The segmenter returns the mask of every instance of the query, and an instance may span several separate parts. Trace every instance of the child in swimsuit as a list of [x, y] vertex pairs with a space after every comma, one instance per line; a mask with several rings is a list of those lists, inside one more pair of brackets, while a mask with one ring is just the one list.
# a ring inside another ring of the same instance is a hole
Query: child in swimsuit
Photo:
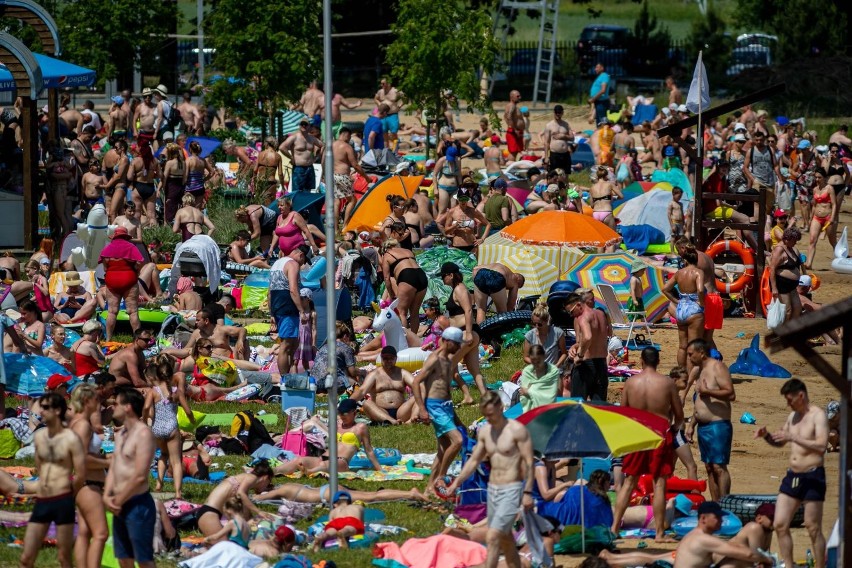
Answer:
[[248, 520], [245, 515], [244, 506], [241, 497], [234, 495], [228, 499], [223, 508], [224, 515], [229, 519], [225, 524], [220, 531], [204, 538], [205, 543], [214, 543], [218, 542], [227, 536], [228, 540], [248, 550], [249, 541], [251, 537], [251, 531]]

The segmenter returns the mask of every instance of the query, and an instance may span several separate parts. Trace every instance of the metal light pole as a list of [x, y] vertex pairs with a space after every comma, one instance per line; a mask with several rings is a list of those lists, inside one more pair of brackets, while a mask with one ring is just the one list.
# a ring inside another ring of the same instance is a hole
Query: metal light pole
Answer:
[[205, 75], [205, 51], [203, 26], [204, 12], [204, 0], [197, 0], [197, 37], [198, 59], [198, 80], [199, 84], [203, 84]]
[[333, 179], [333, 170], [334, 164], [332, 146], [334, 140], [331, 116], [331, 106], [333, 97], [331, 47], [331, 0], [323, 0], [323, 62], [325, 109], [325, 116], [323, 137], [325, 142], [324, 171], [325, 195], [326, 270], [327, 341], [328, 359], [326, 386], [328, 390], [329, 414], [329, 436], [328, 440], [330, 487], [329, 500], [338, 489], [337, 444], [337, 375], [336, 344], [336, 317], [334, 252], [335, 248], [336, 218], [334, 214]]

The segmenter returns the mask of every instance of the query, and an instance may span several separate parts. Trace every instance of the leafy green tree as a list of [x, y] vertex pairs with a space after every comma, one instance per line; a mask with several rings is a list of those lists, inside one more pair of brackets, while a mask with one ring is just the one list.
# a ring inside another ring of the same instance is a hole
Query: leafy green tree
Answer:
[[691, 61], [697, 60], [698, 52], [704, 50], [703, 60], [712, 86], [714, 82], [723, 79], [727, 68], [730, 62], [730, 57], [734, 42], [731, 36], [725, 34], [727, 23], [713, 2], [708, 2], [707, 9], [705, 17], [693, 20], [687, 42]]
[[130, 77], [135, 67], [144, 63], [146, 68], [157, 67], [163, 48], [170, 44], [167, 35], [178, 17], [175, 3], [167, 0], [150, 0], [146, 2], [131, 0], [66, 0], [57, 4], [58, 12], [54, 12], [63, 46], [63, 59], [94, 69], [97, 73], [98, 85], [102, 86], [105, 80]]
[[400, 0], [397, 22], [391, 27], [395, 39], [388, 48], [386, 60], [392, 68], [391, 74], [395, 85], [415, 108], [427, 111], [432, 116], [441, 116], [443, 109], [445, 90], [451, 90], [455, 96], [466, 101], [470, 110], [493, 113], [490, 101], [480, 88], [479, 70], [493, 70], [499, 47], [492, 33], [493, 22], [490, 7], [473, 8], [464, 0]]
[[778, 36], [776, 60], [782, 63], [805, 57], [841, 55], [847, 51], [847, 17], [833, 0], [810, 0], [806, 2], [799, 0], [738, 0], [739, 16], [744, 24], [762, 32], [771, 33]]
[[649, 8], [648, 0], [644, 0], [639, 14], [629, 37], [630, 55], [636, 68], [628, 71], [637, 74], [647, 74], [654, 67], [666, 62], [669, 47], [671, 43], [671, 36], [669, 30], [659, 24], [656, 14], [652, 14]]
[[212, 65], [228, 79], [215, 82], [211, 88], [211, 101], [238, 113], [247, 120], [269, 114], [288, 102], [298, 100], [302, 91], [310, 80], [320, 80], [322, 50], [321, 33], [322, 6], [320, 0], [292, 0], [268, 2], [254, 2], [242, 0], [219, 0], [210, 15], [205, 21], [209, 44], [216, 50]]

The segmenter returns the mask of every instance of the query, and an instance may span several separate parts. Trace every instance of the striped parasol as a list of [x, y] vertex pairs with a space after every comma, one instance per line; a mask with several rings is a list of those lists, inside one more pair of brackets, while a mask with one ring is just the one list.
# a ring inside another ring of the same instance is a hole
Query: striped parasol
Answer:
[[[600, 284], [611, 285], [621, 305], [626, 306], [629, 295], [629, 283], [631, 275], [631, 267], [634, 262], [644, 262], [641, 258], [625, 252], [590, 254], [583, 257], [561, 275], [560, 279], [577, 283], [582, 287], [594, 289]], [[656, 321], [666, 312], [668, 301], [662, 292], [665, 281], [662, 269], [652, 265], [648, 265], [641, 278], [644, 292], [643, 296], [647, 321], [652, 322]]]
[[519, 297], [533, 296], [546, 294], [552, 285], [558, 278], [559, 272], [557, 267], [528, 250], [522, 250], [499, 261], [512, 271], [523, 275], [525, 279], [525, 284], [519, 291]]
[[498, 233], [487, 238], [479, 248], [478, 257], [478, 264], [502, 263], [504, 259], [523, 251], [527, 251], [542, 259], [543, 261], [555, 266], [560, 271], [565, 270], [581, 258], [584, 254], [579, 248], [564, 246], [528, 245], [511, 240]]

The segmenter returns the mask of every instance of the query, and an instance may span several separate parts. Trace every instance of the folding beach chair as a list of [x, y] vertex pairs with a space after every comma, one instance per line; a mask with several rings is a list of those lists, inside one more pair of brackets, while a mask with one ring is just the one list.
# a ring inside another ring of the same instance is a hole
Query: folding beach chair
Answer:
[[652, 332], [651, 324], [646, 320], [645, 312], [635, 312], [626, 310], [618, 299], [611, 285], [599, 284], [597, 288], [610, 316], [614, 330], [621, 329], [628, 329], [628, 334], [626, 344], [629, 347], [631, 340], [634, 336], [634, 330], [637, 328], [646, 328], [649, 336]]

